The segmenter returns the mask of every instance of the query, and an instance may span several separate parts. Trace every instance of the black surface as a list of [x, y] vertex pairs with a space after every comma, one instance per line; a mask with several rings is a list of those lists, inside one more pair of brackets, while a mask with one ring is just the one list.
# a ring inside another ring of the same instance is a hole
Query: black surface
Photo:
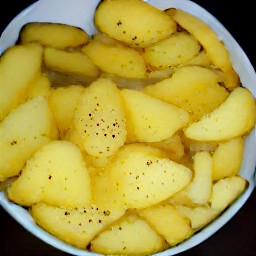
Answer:
[[[256, 256], [256, 192], [255, 189], [251, 196], [242, 208], [227, 224], [211, 237], [199, 245], [186, 252], [177, 255], [182, 256]], [[253, 7], [253, 1], [238, 1], [240, 2], [228, 1], [206, 0], [202, 1], [196, 0], [195, 2], [199, 4], [213, 14], [231, 33], [238, 42], [248, 56], [254, 67], [256, 67], [256, 53], [255, 49], [256, 45], [255, 31], [256, 19], [255, 9]], [[43, 242], [31, 234], [21, 226], [0, 207], [0, 256], [26, 255], [27, 256], [67, 256], [67, 254], [56, 249]], [[9, 22], [23, 9], [35, 1], [16, 1], [8, 0], [5, 6], [1, 6], [0, 23], [0, 32], [2, 32]]]

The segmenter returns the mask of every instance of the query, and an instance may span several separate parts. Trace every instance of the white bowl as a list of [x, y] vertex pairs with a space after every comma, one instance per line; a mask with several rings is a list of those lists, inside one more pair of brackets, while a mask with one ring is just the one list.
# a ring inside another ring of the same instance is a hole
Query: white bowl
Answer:
[[[41, 0], [36, 2], [24, 10], [11, 21], [2, 34], [0, 41], [0, 55], [7, 48], [16, 43], [20, 30], [25, 23], [32, 22], [50, 22], [63, 23], [81, 28], [91, 35], [96, 31], [93, 20], [93, 16], [95, 9], [100, 0]], [[224, 43], [229, 51], [233, 66], [239, 75], [241, 80], [242, 85], [250, 90], [256, 99], [256, 74], [248, 58], [237, 42], [221, 23], [207, 11], [203, 8], [191, 1], [185, 0], [148, 0], [147, 2], [163, 10], [172, 7], [181, 9], [199, 17], [213, 29]], [[255, 186], [256, 180], [255, 168], [256, 166], [256, 132], [255, 127], [246, 140], [244, 157], [240, 173], [240, 175], [249, 181], [249, 185], [245, 192], [219, 217], [209, 225], [186, 241], [178, 245], [163, 252], [160, 252], [154, 255], [170, 256], [187, 250], [201, 243], [215, 233], [233, 217], [245, 203], [251, 194]], [[30, 232], [43, 241], [54, 247], [67, 253], [79, 256], [84, 256], [101, 255], [79, 249], [64, 242], [51, 235], [35, 224], [28, 211], [21, 207], [8, 201], [4, 192], [0, 192], [0, 205], [19, 223]]]

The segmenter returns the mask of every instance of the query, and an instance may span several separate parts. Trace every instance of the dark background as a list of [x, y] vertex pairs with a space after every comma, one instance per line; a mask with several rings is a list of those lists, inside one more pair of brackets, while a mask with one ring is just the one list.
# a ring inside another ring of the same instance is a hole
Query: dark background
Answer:
[[[256, 191], [255, 189], [249, 199], [238, 213], [221, 229], [211, 237], [199, 245], [186, 252], [177, 255], [182, 256], [256, 256]], [[239, 2], [233, 1], [205, 0], [203, 1], [195, 0], [195, 2], [202, 6], [216, 17], [231, 33], [246, 53], [255, 69], [256, 66], [256, 38], [255, 34], [256, 16], [255, 10], [253, 7], [253, 1], [243, 1]], [[43, 242], [31, 234], [21, 226], [0, 207], [0, 256], [11, 256], [15, 255], [24, 256], [67, 256], [69, 255], [56, 249]], [[10, 21], [23, 9], [35, 1], [29, 0], [16, 1], [8, 0], [5, 6], [1, 6], [0, 21], [0, 34]]]

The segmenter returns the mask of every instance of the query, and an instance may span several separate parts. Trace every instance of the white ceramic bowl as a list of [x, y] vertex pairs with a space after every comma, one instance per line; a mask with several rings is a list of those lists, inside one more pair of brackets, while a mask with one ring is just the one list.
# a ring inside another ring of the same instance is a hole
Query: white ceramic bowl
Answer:
[[[50, 22], [63, 23], [79, 27], [83, 29], [91, 35], [96, 31], [94, 26], [93, 19], [94, 12], [99, 0], [41, 0], [36, 2], [24, 10], [11, 21], [2, 34], [0, 41], [0, 54], [6, 49], [15, 43], [18, 38], [19, 32], [23, 25], [29, 22]], [[249, 60], [244, 52], [232, 36], [220, 22], [207, 11], [193, 2], [188, 0], [148, 0], [147, 2], [163, 10], [172, 7], [181, 9], [199, 17], [213, 29], [224, 43], [229, 51], [234, 69], [238, 72], [243, 86], [249, 89], [256, 99], [256, 74]], [[246, 140], [244, 157], [240, 173], [240, 175], [249, 181], [249, 186], [239, 199], [234, 202], [222, 215], [209, 225], [186, 241], [177, 246], [154, 255], [169, 256], [174, 255], [187, 250], [199, 244], [211, 236], [230, 220], [239, 210], [247, 200], [251, 194], [255, 186], [256, 180], [255, 170], [256, 164], [256, 130], [254, 129], [250, 134]], [[71, 254], [79, 256], [85, 256], [100, 255], [84, 250], [78, 249], [62, 241], [51, 235], [35, 224], [28, 212], [23, 208], [8, 201], [4, 193], [0, 191], [0, 203], [5, 210], [18, 222], [27, 230], [43, 241], [58, 249]]]

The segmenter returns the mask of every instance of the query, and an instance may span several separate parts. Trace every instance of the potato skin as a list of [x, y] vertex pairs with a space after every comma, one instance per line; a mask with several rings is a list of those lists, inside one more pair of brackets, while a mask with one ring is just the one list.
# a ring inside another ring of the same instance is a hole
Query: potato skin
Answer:
[[140, 0], [108, 0], [100, 3], [95, 13], [95, 24], [98, 30], [129, 45], [137, 47], [145, 47], [168, 36], [176, 31], [176, 22], [169, 16], [160, 10]]

